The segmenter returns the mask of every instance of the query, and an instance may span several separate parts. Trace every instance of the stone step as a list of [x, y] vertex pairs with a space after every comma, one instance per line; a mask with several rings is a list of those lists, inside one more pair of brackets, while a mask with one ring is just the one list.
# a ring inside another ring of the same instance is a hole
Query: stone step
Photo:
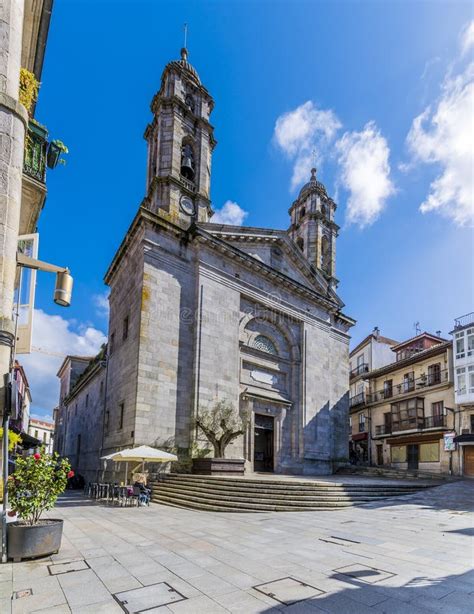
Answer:
[[165, 478], [166, 483], [187, 486], [191, 486], [220, 489], [225, 490], [229, 488], [234, 489], [252, 490], [258, 492], [279, 493], [303, 492], [312, 493], [317, 492], [345, 494], [360, 493], [386, 492], [403, 493], [415, 492], [427, 486], [390, 484], [386, 485], [377, 484], [367, 485], [341, 485], [336, 488], [314, 484], [303, 483], [299, 484], [294, 483], [290, 484], [280, 482], [276, 484], [269, 480], [264, 480], [257, 482], [247, 482], [232, 479], [226, 480], [207, 480], [206, 478], [192, 479], [185, 477], [177, 477], [173, 475]]
[[363, 496], [346, 498], [340, 497], [335, 498], [319, 497], [316, 496], [307, 498], [289, 496], [285, 497], [265, 496], [257, 497], [252, 493], [237, 493], [229, 491], [223, 495], [215, 493], [211, 491], [200, 491], [184, 489], [178, 489], [170, 487], [161, 487], [154, 491], [154, 497], [159, 498], [163, 495], [169, 497], [175, 496], [188, 497], [200, 497], [204, 499], [210, 499], [231, 502], [256, 503], [260, 504], [261, 502], [280, 506], [292, 506], [296, 505], [303, 506], [318, 506], [321, 504], [326, 504], [330, 507], [342, 503], [358, 502], [359, 503], [375, 501], [388, 496], [366, 497]]
[[196, 492], [207, 492], [212, 493], [217, 496], [226, 497], [230, 495], [251, 496], [255, 498], [259, 498], [300, 500], [313, 499], [318, 500], [322, 499], [335, 500], [351, 500], [363, 498], [365, 500], [370, 500], [382, 496], [393, 496], [410, 494], [414, 491], [396, 490], [386, 490], [382, 489], [375, 491], [330, 492], [314, 490], [294, 491], [273, 491], [269, 489], [255, 490], [251, 490], [243, 487], [235, 488], [202, 484], [188, 484], [180, 482], [167, 481], [151, 483], [153, 489], [157, 491]]
[[340, 469], [337, 473], [340, 475], [370, 475], [382, 477], [408, 479], [418, 479], [440, 481], [449, 481], [459, 479], [454, 476], [414, 470], [401, 470], [382, 467], [372, 467], [356, 466], [354, 467], [345, 467]]
[[266, 489], [290, 491], [295, 490], [299, 491], [303, 490], [340, 491], [348, 492], [353, 491], [394, 490], [418, 491], [422, 488], [427, 488], [432, 486], [431, 484], [427, 485], [419, 484], [370, 484], [329, 484], [325, 482], [294, 482], [277, 480], [229, 478], [224, 478], [213, 476], [196, 476], [185, 474], [168, 474], [165, 479], [169, 482], [179, 483], [199, 483], [209, 485], [218, 485], [235, 487], [242, 486], [246, 488], [259, 490]]
[[290, 482], [286, 480], [192, 475], [186, 474], [168, 474], [161, 480], [151, 481], [152, 493], [152, 502], [209, 511], [239, 512], [304, 511], [335, 510], [375, 502], [383, 499], [415, 493], [425, 487], [424, 485], [376, 484], [333, 484], [325, 482], [307, 481]]
[[[197, 503], [190, 501], [179, 501], [177, 502], [172, 499], [163, 498], [162, 500], [151, 501], [154, 503], [173, 507], [191, 509], [202, 511], [209, 511], [231, 513], [262, 513], [269, 510], [253, 509], [239, 509], [219, 503], [220, 504]], [[298, 508], [294, 508], [283, 510], [276, 510], [279, 511], [288, 511], [292, 512], [297, 511], [338, 511], [337, 509], [331, 508], [323, 508], [321, 507], [316, 509], [312, 508], [311, 509], [299, 510]]]
[[206, 498], [202, 496], [190, 496], [173, 494], [173, 495], [162, 496], [154, 495], [151, 502], [164, 504], [171, 503], [177, 506], [190, 507], [191, 504], [199, 509], [215, 508], [220, 508], [224, 511], [246, 511], [250, 512], [285, 511], [318, 511], [322, 509], [327, 510], [335, 510], [353, 506], [353, 503], [346, 503], [344, 502], [329, 504], [325, 502], [320, 505], [303, 506], [303, 505], [283, 505], [255, 502], [251, 500], [248, 502], [238, 502], [218, 499]]

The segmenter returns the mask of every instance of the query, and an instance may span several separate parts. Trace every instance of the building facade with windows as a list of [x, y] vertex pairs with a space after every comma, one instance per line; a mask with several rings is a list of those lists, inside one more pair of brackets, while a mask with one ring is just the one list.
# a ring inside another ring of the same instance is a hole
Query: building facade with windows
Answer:
[[105, 406], [106, 360], [106, 351], [104, 347], [95, 358], [85, 357], [67, 356], [64, 361], [58, 373], [60, 380], [60, 403], [55, 412], [56, 436], [55, 450], [63, 457], [67, 457], [77, 475], [82, 475], [86, 481], [94, 481], [98, 479], [101, 466], [100, 459], [102, 449], [105, 424], [107, 415], [104, 411]]
[[445, 436], [454, 435], [454, 386], [452, 352], [452, 343], [429, 333], [424, 333], [393, 347], [397, 360], [393, 363], [373, 371], [368, 375], [369, 391], [366, 396], [365, 406], [370, 422], [371, 453], [374, 465], [436, 473], [457, 473], [459, 469], [456, 455], [446, 449]]
[[451, 334], [453, 335], [453, 351], [455, 382], [455, 392], [457, 435], [454, 442], [458, 448], [458, 455], [461, 475], [468, 477], [474, 477], [474, 311], [456, 319], [454, 329]]
[[43, 447], [48, 454], [52, 454], [54, 446], [54, 434], [55, 428], [53, 422], [30, 417], [29, 421], [28, 434], [40, 442], [40, 446]]
[[350, 460], [354, 464], [369, 464], [371, 459], [370, 441], [368, 428], [369, 422], [367, 412], [365, 407], [366, 395], [369, 389], [369, 384], [367, 376], [372, 370], [377, 369], [394, 361], [395, 355], [391, 348], [399, 342], [381, 335], [379, 330], [376, 326], [372, 333], [362, 340], [350, 353], [350, 396], [349, 400], [350, 410], [349, 424], [350, 422], [349, 447]]

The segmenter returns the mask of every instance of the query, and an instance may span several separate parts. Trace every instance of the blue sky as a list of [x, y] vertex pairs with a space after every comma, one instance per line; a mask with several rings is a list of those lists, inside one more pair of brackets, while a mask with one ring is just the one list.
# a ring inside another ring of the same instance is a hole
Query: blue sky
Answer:
[[[69, 266], [75, 278], [74, 303], [67, 311], [52, 304], [53, 276], [39, 274], [36, 307], [41, 310], [33, 343], [51, 352], [93, 351], [106, 331], [107, 317], [102, 305], [104, 274], [144, 194], [147, 150], [142, 135], [151, 117], [149, 104], [160, 83], [161, 72], [168, 61], [179, 58], [184, 21], [189, 24], [189, 59], [216, 101], [212, 118], [218, 143], [212, 162], [212, 203], [217, 210], [230, 200], [247, 213], [244, 224], [286, 229], [289, 220], [287, 211], [299, 190], [292, 186], [292, 176], [306, 176], [308, 152], [316, 149], [318, 176], [338, 202], [336, 221], [342, 226], [337, 245], [337, 274], [346, 313], [358, 320], [352, 336], [355, 344], [377, 324], [385, 335], [401, 340], [414, 334], [414, 322], [419, 320], [422, 330], [450, 332], [453, 318], [473, 309], [473, 233], [469, 218], [472, 213], [472, 170], [462, 141], [473, 127], [472, 112], [460, 98], [471, 91], [474, 30], [466, 29], [473, 18], [470, 2], [383, 2], [223, 1], [219, 2], [55, 0], [36, 118], [47, 126], [51, 137], [63, 140], [70, 149], [66, 166], [48, 172], [48, 198], [39, 223], [41, 259]], [[23, 360], [30, 372], [35, 411], [42, 415], [51, 413], [56, 391], [52, 374], [60, 358], [35, 353]], [[435, 209], [421, 213], [420, 208], [434, 191]], [[413, 122], [424, 112], [423, 121], [418, 127]], [[40, 365], [41, 380], [32, 371]]]

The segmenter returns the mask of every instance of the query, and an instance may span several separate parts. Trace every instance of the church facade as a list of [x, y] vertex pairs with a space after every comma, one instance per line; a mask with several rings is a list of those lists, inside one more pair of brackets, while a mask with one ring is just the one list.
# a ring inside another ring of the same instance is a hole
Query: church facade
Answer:
[[210, 191], [212, 153], [216, 143], [210, 118], [214, 102], [182, 49], [181, 59], [169, 63], [162, 74], [161, 85], [151, 104], [153, 117], [144, 134], [148, 144], [147, 193], [104, 278], [110, 289], [110, 316], [102, 455], [133, 445], [176, 445], [180, 454], [187, 455], [199, 437], [191, 425], [200, 408], [225, 399], [236, 407], [248, 409], [251, 417], [246, 434], [228, 447], [228, 456], [247, 459], [247, 470], [310, 474], [329, 474], [348, 458], [348, 435], [349, 329], [355, 322], [342, 313], [343, 304], [337, 294], [335, 270], [337, 226], [334, 220], [336, 205], [313, 172], [290, 209], [289, 229], [281, 230], [213, 224]]

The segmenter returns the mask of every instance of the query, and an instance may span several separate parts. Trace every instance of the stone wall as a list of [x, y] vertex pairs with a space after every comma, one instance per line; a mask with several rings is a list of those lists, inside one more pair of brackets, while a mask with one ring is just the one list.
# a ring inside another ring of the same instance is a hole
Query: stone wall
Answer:
[[77, 393], [70, 396], [65, 405], [65, 410], [68, 417], [65, 430], [63, 449], [63, 455], [69, 459], [73, 470], [84, 477], [86, 481], [98, 481], [102, 467], [100, 460], [102, 443], [104, 412], [105, 386], [105, 367], [98, 364], [79, 386]]
[[[135, 242], [131, 243], [114, 276], [109, 299], [110, 306], [109, 327], [107, 388], [105, 428], [105, 455], [119, 448], [128, 447], [135, 442], [138, 364], [140, 336], [143, 277], [143, 248], [140, 235]], [[124, 339], [124, 328], [126, 320], [128, 321], [128, 334]], [[123, 417], [121, 407], [123, 403]]]

